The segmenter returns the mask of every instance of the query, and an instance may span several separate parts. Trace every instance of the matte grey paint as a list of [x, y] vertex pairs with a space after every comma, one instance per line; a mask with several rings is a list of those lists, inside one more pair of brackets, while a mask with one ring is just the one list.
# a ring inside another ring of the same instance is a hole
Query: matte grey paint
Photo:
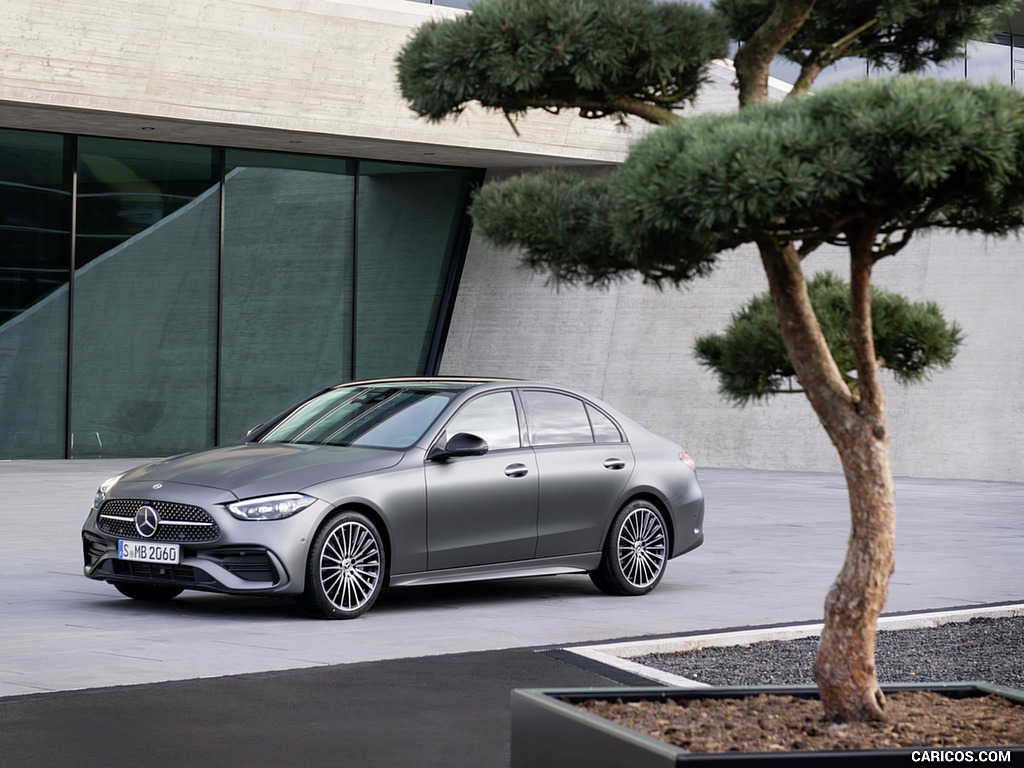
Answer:
[[[305, 588], [305, 573], [310, 544], [319, 526], [337, 508], [358, 508], [379, 524], [388, 554], [390, 586], [588, 571], [597, 567], [612, 518], [627, 500], [643, 496], [658, 503], [671, 528], [673, 558], [703, 542], [703, 497], [695, 473], [678, 459], [683, 447], [651, 433], [612, 408], [573, 390], [537, 382], [484, 381], [456, 396], [418, 442], [405, 451], [248, 442], [157, 461], [125, 473], [109, 491], [106, 498], [173, 501], [203, 507], [220, 525], [221, 537], [210, 543], [182, 544], [182, 563], [202, 570], [217, 579], [213, 591], [260, 594], [300, 594]], [[483, 393], [529, 388], [568, 393], [595, 405], [619, 424], [628, 442], [512, 449], [436, 460], [427, 455], [445, 433], [445, 424], [463, 404]], [[243, 581], [203, 555], [229, 545], [262, 546], [271, 553], [283, 576], [277, 583]], [[312, 506], [284, 520], [238, 520], [227, 511], [226, 504], [236, 500], [297, 491], [318, 499]], [[93, 506], [82, 530], [106, 542], [109, 550], [98, 562], [85, 566], [86, 577], [111, 579], [96, 572], [104, 560], [116, 558], [116, 539], [96, 528], [98, 510]]]

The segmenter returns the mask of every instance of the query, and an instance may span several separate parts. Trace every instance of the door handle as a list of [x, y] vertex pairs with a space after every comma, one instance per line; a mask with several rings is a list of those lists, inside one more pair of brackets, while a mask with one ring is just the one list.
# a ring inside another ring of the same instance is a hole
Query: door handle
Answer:
[[528, 473], [528, 468], [526, 465], [519, 463], [515, 463], [506, 467], [504, 471], [506, 476], [514, 478], [525, 477]]
[[623, 460], [615, 458], [610, 458], [603, 461], [603, 466], [607, 469], [615, 470], [619, 470], [625, 468], [626, 464]]

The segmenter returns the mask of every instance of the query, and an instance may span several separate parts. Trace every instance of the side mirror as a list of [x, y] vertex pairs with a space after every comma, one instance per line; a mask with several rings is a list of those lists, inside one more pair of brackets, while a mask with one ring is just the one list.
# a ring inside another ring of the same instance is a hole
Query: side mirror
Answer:
[[437, 445], [429, 452], [427, 459], [434, 461], [444, 461], [450, 458], [457, 457], [477, 456], [485, 454], [488, 450], [488, 443], [478, 436], [468, 433], [457, 433], [449, 439], [444, 447]]

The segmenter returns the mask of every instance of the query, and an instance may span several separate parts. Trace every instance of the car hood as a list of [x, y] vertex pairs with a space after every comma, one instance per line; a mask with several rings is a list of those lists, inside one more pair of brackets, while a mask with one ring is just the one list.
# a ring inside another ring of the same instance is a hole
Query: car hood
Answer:
[[119, 479], [118, 485], [133, 483], [174, 483], [220, 489], [230, 492], [240, 499], [278, 493], [293, 492], [330, 480], [386, 469], [398, 463], [404, 454], [399, 451], [352, 447], [271, 443], [244, 443], [160, 460], [129, 471]]

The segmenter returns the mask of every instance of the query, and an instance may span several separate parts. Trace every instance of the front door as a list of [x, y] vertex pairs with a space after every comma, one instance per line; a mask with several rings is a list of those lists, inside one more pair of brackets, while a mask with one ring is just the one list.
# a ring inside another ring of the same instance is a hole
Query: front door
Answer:
[[431, 461], [426, 464], [428, 570], [433, 570], [531, 559], [536, 548], [539, 481], [534, 451], [522, 446], [516, 404], [511, 391], [484, 394], [469, 402], [452, 418], [439, 439], [443, 443], [457, 433], [476, 434], [488, 443], [488, 452], [482, 456], [456, 457], [443, 461]]

